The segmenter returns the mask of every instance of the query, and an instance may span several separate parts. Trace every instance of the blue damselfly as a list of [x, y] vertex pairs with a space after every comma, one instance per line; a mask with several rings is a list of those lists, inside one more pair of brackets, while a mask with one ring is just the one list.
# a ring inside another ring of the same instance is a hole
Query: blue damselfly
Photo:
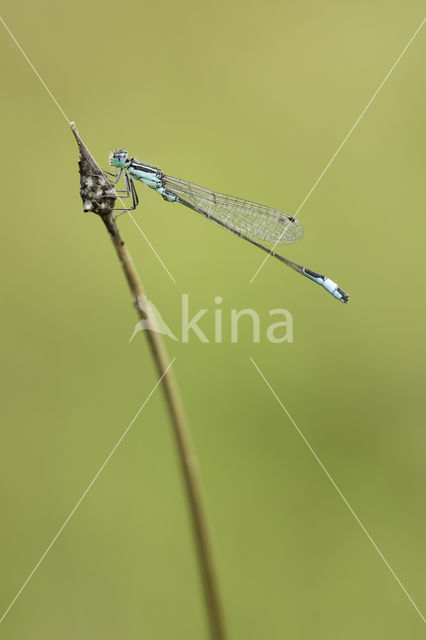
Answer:
[[274, 251], [276, 246], [293, 244], [303, 238], [303, 227], [299, 220], [281, 211], [245, 200], [209, 190], [182, 179], [171, 177], [158, 168], [135, 160], [129, 157], [127, 151], [121, 149], [114, 151], [110, 158], [110, 165], [119, 169], [113, 183], [117, 182], [123, 173], [126, 187], [122, 197], [132, 197], [132, 206], [122, 209], [115, 209], [121, 214], [135, 209], [139, 202], [133, 180], [138, 180], [156, 191], [168, 202], [179, 202], [221, 226], [230, 232], [247, 241], [311, 280], [319, 284], [336, 298], [344, 303], [348, 302], [349, 297], [337, 284], [327, 277], [291, 261]]

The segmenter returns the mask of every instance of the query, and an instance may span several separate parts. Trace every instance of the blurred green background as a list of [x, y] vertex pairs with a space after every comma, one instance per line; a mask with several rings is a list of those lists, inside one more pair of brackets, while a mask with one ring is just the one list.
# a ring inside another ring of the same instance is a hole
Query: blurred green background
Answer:
[[[136, 218], [177, 282], [173, 283], [130, 219], [122, 216], [120, 226], [152, 301], [175, 332], [179, 333], [182, 293], [189, 293], [190, 310], [210, 309], [199, 325], [212, 340], [214, 297], [223, 297], [224, 340], [203, 345], [194, 335], [187, 344], [167, 340], [199, 458], [231, 639], [422, 638], [424, 623], [370, 543], [249, 360], [252, 356], [420, 608], [425, 607], [424, 392], [425, 84], [426, 33], [423, 29], [299, 215], [305, 227], [305, 240], [283, 254], [334, 279], [351, 295], [349, 306], [338, 303], [318, 287], [270, 259], [252, 285], [248, 283], [264, 255], [182, 207], [169, 205], [141, 184]], [[4, 5], [2, 15], [70, 119], [74, 120], [95, 157], [106, 167], [109, 150], [121, 146], [140, 159], [199, 184], [294, 212], [420, 23], [425, 9], [422, 2], [199, 2], [125, 3], [77, 1], [67, 4], [41, 1]], [[128, 344], [136, 319], [113, 249], [97, 217], [82, 213], [74, 141], [65, 121], [3, 27], [0, 31], [2, 71], [3, 312], [2, 447], [1, 610], [5, 610], [157, 380], [142, 332]], [[162, 394], [158, 390], [0, 627], [3, 639], [207, 638], [205, 619], [181, 479]], [[227, 323], [231, 309], [254, 308], [265, 323], [271, 308], [287, 308], [294, 318], [293, 344], [253, 343], [249, 322], [242, 322], [239, 343], [231, 344]]]

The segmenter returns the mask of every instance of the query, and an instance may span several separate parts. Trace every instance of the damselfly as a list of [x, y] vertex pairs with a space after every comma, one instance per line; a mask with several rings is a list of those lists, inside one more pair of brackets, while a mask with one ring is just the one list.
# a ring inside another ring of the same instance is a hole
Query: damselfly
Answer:
[[119, 169], [113, 183], [117, 182], [123, 173], [126, 187], [121, 197], [132, 197], [132, 206], [122, 209], [117, 209], [121, 214], [135, 209], [139, 202], [133, 180], [139, 180], [156, 191], [168, 202], [178, 202], [206, 217], [232, 233], [254, 245], [285, 264], [302, 275], [319, 284], [336, 298], [344, 303], [348, 302], [349, 297], [337, 284], [327, 277], [291, 261], [274, 251], [277, 245], [288, 245], [299, 241], [303, 236], [303, 227], [299, 220], [281, 211], [242, 199], [218, 193], [184, 180], [166, 175], [162, 170], [129, 157], [127, 151], [120, 149], [113, 152], [110, 158], [110, 165]]

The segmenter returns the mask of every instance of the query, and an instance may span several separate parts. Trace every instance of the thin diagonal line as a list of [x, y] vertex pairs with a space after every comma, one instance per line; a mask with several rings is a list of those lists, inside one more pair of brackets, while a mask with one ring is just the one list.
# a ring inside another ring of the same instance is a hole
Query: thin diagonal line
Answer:
[[69, 119], [60, 105], [42, 78], [39, 73], [30, 60], [26, 54], [22, 47], [13, 34], [1, 16], [0, 15], [0, 20], [5, 28], [20, 51], [39, 80], [63, 116], [69, 124]]
[[145, 240], [149, 246], [156, 256], [158, 260], [165, 270], [175, 285], [176, 281], [172, 275], [167, 268], [163, 261], [160, 257], [142, 229], [133, 216], [129, 211], [128, 214], [131, 219]]
[[153, 388], [111, 451], [69, 514], [54, 537], [49, 544], [39, 560], [5, 611], [0, 619], [1, 624], [37, 570], [51, 549], [74, 514], [77, 510], [84, 499], [125, 437], [155, 391], [168, 371], [175, 361], [174, 357]]
[[314, 457], [348, 509], [383, 561], [394, 578], [401, 588], [412, 605], [426, 624], [426, 619], [404, 586], [379, 548], [343, 494], [306, 438], [264, 375], [252, 357], [249, 357], [252, 363], [282, 408], [311, 453]]
[[[386, 75], [360, 114], [327, 164], [295, 212], [294, 217], [296, 217], [308, 199], [316, 188], [355, 129], [367, 111], [402, 58], [422, 28], [426, 20], [426, 18], [424, 18]], [[250, 283], [251, 285], [271, 255], [269, 252], [251, 279]], [[271, 251], [274, 251], [279, 242], [279, 239], [272, 248]]]
[[[69, 125], [70, 121], [69, 119], [38, 71], [33, 64], [2, 17], [0, 15], [0, 20], [3, 25], [20, 51], [39, 80]], [[132, 215], [129, 214], [133, 222], [165, 270], [173, 282], [176, 284], [176, 281], [171, 274], [155, 249]], [[118, 195], [117, 198], [125, 208], [125, 203]]]
[[315, 182], [306, 196], [297, 209], [294, 215], [296, 217], [331, 165], [336, 157], [351, 135], [356, 127], [367, 111], [402, 58], [422, 28], [426, 18], [424, 18], [419, 26], [404, 48], [400, 55], [392, 66], [379, 86], [345, 137], [340, 145], [327, 164], [323, 171]]

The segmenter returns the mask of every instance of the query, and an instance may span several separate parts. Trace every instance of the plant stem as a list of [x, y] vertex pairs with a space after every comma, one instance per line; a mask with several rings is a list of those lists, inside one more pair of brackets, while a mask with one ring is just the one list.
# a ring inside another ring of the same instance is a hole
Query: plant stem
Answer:
[[162, 377], [161, 383], [166, 401], [176, 443], [188, 501], [193, 532], [209, 622], [210, 636], [212, 640], [225, 640], [226, 635], [222, 610], [213, 559], [195, 454], [184, 416], [168, 355], [160, 333], [156, 331], [156, 321], [149, 305], [145, 304], [146, 299], [141, 281], [119, 231], [113, 213], [116, 196], [113, 185], [97, 164], [82, 141], [74, 124], [70, 125], [78, 144], [80, 155], [79, 162], [81, 189], [84, 210], [93, 212], [100, 216], [112, 241], [129, 287], [136, 312], [144, 324], [145, 334], [158, 375]]

